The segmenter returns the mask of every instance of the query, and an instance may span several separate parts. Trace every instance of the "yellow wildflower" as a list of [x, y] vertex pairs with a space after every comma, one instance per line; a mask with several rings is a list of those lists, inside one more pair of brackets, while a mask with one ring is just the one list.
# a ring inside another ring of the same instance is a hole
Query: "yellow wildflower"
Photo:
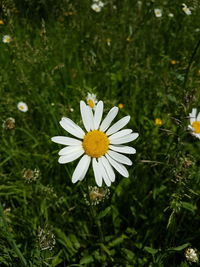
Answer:
[[162, 119], [158, 118], [156, 118], [155, 121], [155, 125], [159, 126], [163, 125], [163, 123]]

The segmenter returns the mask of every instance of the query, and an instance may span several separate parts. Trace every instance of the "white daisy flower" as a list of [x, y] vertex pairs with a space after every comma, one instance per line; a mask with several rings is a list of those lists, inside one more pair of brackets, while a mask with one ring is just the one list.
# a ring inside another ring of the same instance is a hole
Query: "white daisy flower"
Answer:
[[190, 123], [190, 125], [188, 125], [188, 129], [191, 130], [191, 134], [196, 137], [200, 139], [200, 111], [197, 116], [197, 109], [195, 108], [193, 108], [191, 113], [189, 113]]
[[158, 17], [162, 17], [162, 10], [157, 8], [155, 8], [154, 11], [155, 16]]
[[3, 43], [9, 43], [13, 40], [12, 39], [10, 35], [7, 35], [3, 36], [3, 40], [2, 38]]
[[132, 129], [126, 129], [120, 130], [130, 121], [130, 116], [124, 117], [115, 123], [110, 127], [111, 123], [117, 115], [119, 109], [117, 107], [113, 107], [102, 122], [103, 108], [103, 102], [99, 101], [94, 112], [86, 105], [84, 101], [80, 101], [80, 109], [83, 123], [86, 130], [86, 133], [76, 124], [68, 118], [64, 117], [61, 119], [60, 124], [66, 131], [77, 138], [73, 138], [64, 136], [56, 136], [51, 138], [52, 141], [59, 144], [67, 146], [59, 151], [59, 157], [58, 162], [64, 164], [73, 161], [82, 156], [75, 169], [72, 176], [72, 182], [75, 183], [83, 180], [91, 162], [93, 168], [96, 184], [101, 188], [103, 180], [108, 187], [115, 181], [115, 173], [113, 168], [123, 176], [128, 178], [129, 174], [124, 165], [132, 165], [132, 161], [123, 154], [135, 154], [136, 150], [132, 147], [123, 145], [134, 140], [138, 137], [139, 133], [133, 133]]
[[98, 101], [95, 94], [92, 94], [88, 93], [86, 98], [87, 102], [87, 104], [91, 107], [89, 108], [95, 109], [96, 105]]
[[27, 112], [28, 110], [28, 105], [24, 102], [20, 101], [17, 105], [18, 110], [19, 110], [23, 112]]
[[188, 8], [186, 4], [182, 3], [182, 9], [186, 15], [191, 15], [192, 14], [190, 9]]
[[91, 7], [95, 12], [99, 13], [101, 11], [102, 7], [97, 4], [99, 3], [95, 3], [91, 5]]

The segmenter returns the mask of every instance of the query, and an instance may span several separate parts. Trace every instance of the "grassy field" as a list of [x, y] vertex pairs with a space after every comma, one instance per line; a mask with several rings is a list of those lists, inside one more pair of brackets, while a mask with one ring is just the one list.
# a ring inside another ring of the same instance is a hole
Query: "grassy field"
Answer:
[[[88, 0], [66, 1], [25, 1], [3, 0], [0, 13], [0, 117], [1, 121], [0, 174], [0, 266], [22, 267], [59, 266], [86, 266], [131, 267], [154, 266], [178, 267], [197, 266], [200, 247], [200, 140], [188, 131], [189, 115], [195, 107], [200, 113], [200, 7], [198, 1], [186, 1], [191, 14], [182, 5], [182, 1], [133, 1], [129, 0], [119, 1], [109, 0], [104, 2], [104, 6], [97, 12], [91, 8], [93, 2]], [[58, 152], [63, 146], [53, 143], [51, 137], [59, 135], [71, 136], [59, 126], [59, 121], [64, 116], [69, 118], [82, 127], [80, 111], [80, 100], [86, 101], [88, 92], [96, 95], [97, 99], [104, 102], [104, 117], [113, 106], [120, 106], [115, 122], [128, 114], [132, 117], [127, 127], [139, 133], [139, 137], [129, 145], [134, 147], [138, 153], [128, 156], [133, 162], [133, 166], [128, 166], [129, 178], [125, 178], [116, 172], [116, 181], [108, 188], [104, 183], [102, 188], [96, 187], [92, 165], [83, 181], [72, 184], [72, 174], [79, 160], [65, 164], [58, 164]], [[21, 110], [16, 106], [22, 101], [28, 105], [28, 111]], [[189, 255], [189, 248], [193, 248], [196, 254], [196, 258]], [[161, 17], [155, 16], [155, 8], [161, 9]], [[3, 43], [4, 35], [9, 35], [12, 39]]]

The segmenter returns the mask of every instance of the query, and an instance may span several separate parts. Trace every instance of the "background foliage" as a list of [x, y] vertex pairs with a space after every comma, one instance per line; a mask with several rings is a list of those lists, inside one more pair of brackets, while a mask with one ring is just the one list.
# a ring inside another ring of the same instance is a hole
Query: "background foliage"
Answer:
[[[99, 14], [90, 9], [92, 2], [87, 0], [75, 1], [3, 0], [1, 7], [1, 19], [5, 22], [0, 27], [0, 39], [8, 33], [13, 39], [11, 43], [0, 45], [0, 116], [2, 125], [9, 117], [15, 118], [15, 128], [11, 130], [1, 127], [0, 165], [0, 260], [1, 266], [155, 266], [188, 266], [183, 251], [190, 246], [199, 249], [200, 189], [200, 142], [189, 134], [187, 129], [189, 112], [195, 107], [200, 108], [199, 102], [200, 98], [199, 82], [200, 74], [199, 26], [200, 22], [198, 1], [189, 1], [185, 4], [191, 7], [192, 13], [189, 17], [181, 9], [181, 1], [106, 1], [105, 6]], [[71, 184], [71, 176], [77, 162], [62, 166], [57, 163], [59, 146], [50, 141], [51, 136], [64, 134], [58, 123], [62, 116], [69, 117], [79, 123], [79, 101], [86, 98], [88, 92], [96, 93], [98, 99], [105, 101], [105, 113], [114, 105], [123, 104], [119, 117], [127, 114], [131, 115], [130, 127], [141, 135], [134, 144], [138, 153], [130, 158], [135, 162], [129, 170], [130, 176], [127, 180], [119, 175], [111, 187], [109, 197], [95, 206], [87, 205], [85, 199], [88, 195], [88, 186], [95, 185], [92, 170], [82, 183]], [[19, 101], [27, 102], [29, 109], [25, 114], [16, 109]], [[31, 179], [25, 175], [25, 170], [39, 170], [39, 176]], [[154, 8], [162, 8], [163, 14], [161, 18], [154, 17]], [[155, 125], [154, 118], [161, 118], [164, 123], [160, 126]], [[173, 13], [175, 17], [169, 17], [168, 13]]]

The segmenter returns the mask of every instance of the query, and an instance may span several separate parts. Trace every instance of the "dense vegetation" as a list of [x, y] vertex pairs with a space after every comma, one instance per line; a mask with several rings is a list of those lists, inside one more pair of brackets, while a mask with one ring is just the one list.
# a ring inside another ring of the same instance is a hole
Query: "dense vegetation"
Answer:
[[[189, 115], [193, 108], [200, 110], [200, 21], [198, 1], [187, 1], [187, 5], [192, 12], [188, 16], [181, 7], [182, 1], [135, 1], [127, 0], [121, 1], [107, 0], [99, 13], [91, 8], [93, 2], [88, 0], [64, 1], [2, 0], [0, 18], [0, 39], [7, 35], [13, 39], [6, 43], [0, 42], [0, 117], [1, 121], [0, 172], [0, 265], [16, 267], [27, 266], [112, 266], [117, 267], [128, 266], [197, 266], [198, 262], [192, 263], [185, 257], [186, 249], [190, 247], [199, 250], [200, 222], [200, 140], [188, 131]], [[134, 164], [128, 168], [129, 174], [128, 180], [118, 174], [115, 181], [109, 189], [104, 185], [101, 189], [94, 188], [95, 184], [92, 167], [83, 181], [75, 184], [71, 183], [71, 177], [77, 161], [62, 165], [57, 162], [60, 146], [51, 141], [52, 136], [68, 134], [58, 124], [62, 116], [68, 117], [82, 126], [79, 102], [86, 99], [88, 92], [96, 94], [97, 99], [104, 101], [104, 116], [114, 106], [119, 105], [120, 109], [117, 120], [128, 114], [132, 117], [127, 127], [139, 133], [139, 138], [131, 144], [138, 152], [134, 155], [129, 155]], [[21, 100], [28, 105], [28, 112], [21, 112], [16, 106]], [[156, 17], [154, 8], [162, 9], [162, 16]]]

